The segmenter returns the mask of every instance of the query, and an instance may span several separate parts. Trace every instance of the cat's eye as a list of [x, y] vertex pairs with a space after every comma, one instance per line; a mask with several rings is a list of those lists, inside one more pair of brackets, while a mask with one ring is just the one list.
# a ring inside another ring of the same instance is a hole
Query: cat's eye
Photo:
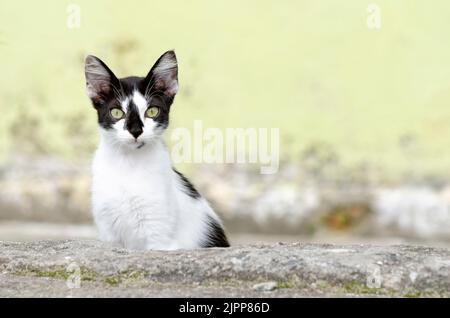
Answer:
[[155, 106], [153, 106], [149, 107], [146, 111], [146, 116], [150, 118], [154, 118], [158, 116], [160, 109], [159, 111], [159, 107]]
[[112, 108], [110, 112], [111, 116], [115, 119], [120, 119], [124, 116], [124, 112], [121, 109], [117, 108]]

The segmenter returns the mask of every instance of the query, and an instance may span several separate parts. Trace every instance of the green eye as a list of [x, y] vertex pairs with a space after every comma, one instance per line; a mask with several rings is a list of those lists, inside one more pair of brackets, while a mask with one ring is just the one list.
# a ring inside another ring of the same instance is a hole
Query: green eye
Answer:
[[123, 117], [124, 113], [121, 109], [117, 108], [112, 108], [110, 112], [111, 116], [115, 119], [121, 119]]
[[146, 112], [146, 116], [150, 118], [156, 118], [154, 117], [158, 116], [159, 112], [159, 107], [155, 106], [152, 106], [148, 108]]

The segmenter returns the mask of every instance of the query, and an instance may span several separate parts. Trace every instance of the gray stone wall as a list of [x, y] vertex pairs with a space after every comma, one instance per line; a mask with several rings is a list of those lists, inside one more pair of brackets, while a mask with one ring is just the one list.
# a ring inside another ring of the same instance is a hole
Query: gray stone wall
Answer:
[[109, 296], [132, 297], [280, 297], [319, 296], [358, 297], [368, 296], [403, 297], [450, 297], [450, 252], [446, 249], [405, 246], [393, 246], [347, 245], [343, 246], [303, 244], [265, 244], [238, 246], [226, 249], [208, 249], [166, 252], [158, 251], [128, 251], [95, 241], [38, 241], [31, 243], [0, 242], [0, 297], [96, 297]]

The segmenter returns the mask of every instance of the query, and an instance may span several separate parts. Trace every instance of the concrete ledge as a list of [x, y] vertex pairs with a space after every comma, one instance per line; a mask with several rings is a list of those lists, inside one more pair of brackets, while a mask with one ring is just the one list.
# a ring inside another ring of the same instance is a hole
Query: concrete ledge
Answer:
[[195, 297], [212, 296], [222, 297], [233, 296], [269, 297], [330, 296], [403, 296], [407, 297], [450, 296], [450, 251], [446, 249], [406, 246], [385, 246], [349, 245], [345, 246], [302, 244], [266, 244], [234, 247], [227, 249], [211, 249], [167, 252], [155, 251], [144, 252], [123, 250], [97, 241], [40, 241], [31, 243], [0, 242], [0, 296], [54, 296], [58, 297], [75, 296], [148, 296], [156, 297], [177, 296]]

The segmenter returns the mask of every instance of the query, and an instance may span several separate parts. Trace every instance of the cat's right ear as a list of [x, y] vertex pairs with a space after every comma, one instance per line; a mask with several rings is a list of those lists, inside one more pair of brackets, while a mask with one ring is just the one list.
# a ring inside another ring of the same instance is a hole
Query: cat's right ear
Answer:
[[106, 65], [106, 64], [96, 57], [91, 55], [88, 55], [85, 60], [85, 68], [86, 86], [87, 96], [91, 99], [94, 106], [97, 107], [101, 106], [104, 103], [114, 94], [114, 89], [120, 87], [119, 81], [113, 73]]

